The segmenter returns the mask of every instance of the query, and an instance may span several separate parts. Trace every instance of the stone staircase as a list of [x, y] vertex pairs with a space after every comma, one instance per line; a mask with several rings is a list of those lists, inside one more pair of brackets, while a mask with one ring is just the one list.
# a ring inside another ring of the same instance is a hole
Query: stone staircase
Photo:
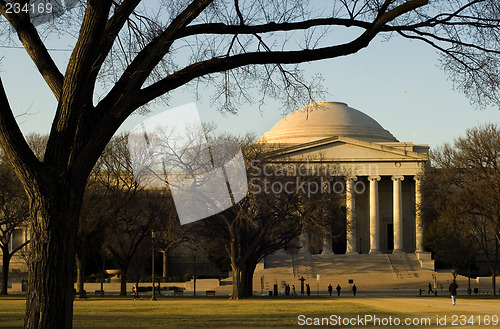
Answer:
[[417, 257], [413, 254], [399, 253], [394, 254], [388, 254], [386, 255], [393, 271], [396, 275], [396, 279], [409, 280], [414, 279], [419, 277], [419, 273], [420, 274], [427, 271], [421, 271], [423, 269], [418, 261]]
[[300, 285], [299, 279], [303, 277], [311, 285], [311, 289], [316, 290], [319, 284], [319, 290], [325, 291], [330, 283], [335, 287], [339, 283], [343, 289], [351, 289], [350, 279], [354, 282], [359, 289], [375, 290], [382, 289], [426, 289], [428, 282], [433, 282], [435, 277], [444, 285], [451, 280], [451, 273], [438, 273], [423, 267], [422, 264], [432, 267], [429, 260], [420, 260], [415, 253], [383, 254], [342, 254], [310, 255], [303, 253], [293, 255], [280, 251], [267, 257], [257, 268], [254, 275], [254, 288], [256, 292], [271, 290], [274, 284], [278, 284], [279, 290], [283, 290], [283, 284], [294, 284], [298, 292]]
[[[428, 282], [434, 283], [435, 277], [441, 294], [447, 294], [447, 288], [453, 277], [449, 271], [433, 272], [434, 264], [429, 254], [400, 253], [392, 254], [328, 254], [310, 255], [305, 253], [291, 254], [280, 250], [259, 263], [254, 273], [253, 282], [253, 290], [258, 295], [262, 294], [267, 295], [273, 288], [274, 284], [278, 284], [278, 288], [282, 293], [285, 284], [295, 285], [296, 293], [300, 293], [300, 278], [305, 278], [304, 283], [309, 284], [315, 296], [319, 287], [320, 294], [326, 294], [328, 285], [331, 284], [335, 288], [338, 283], [342, 288], [343, 293], [349, 292], [351, 288], [350, 279], [356, 284], [359, 292], [368, 291], [377, 294], [410, 290], [417, 294], [420, 288], [426, 291]], [[232, 290], [232, 277], [220, 281], [220, 283], [209, 290], [215, 290], [218, 294], [229, 294]], [[467, 287], [467, 277], [457, 277], [458, 285], [462, 288]], [[473, 287], [479, 286], [474, 283]]]

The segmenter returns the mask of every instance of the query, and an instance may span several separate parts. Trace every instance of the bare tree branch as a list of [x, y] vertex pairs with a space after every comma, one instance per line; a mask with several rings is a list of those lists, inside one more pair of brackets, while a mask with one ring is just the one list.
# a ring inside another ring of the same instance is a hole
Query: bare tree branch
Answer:
[[40, 163], [29, 147], [17, 123], [10, 107], [1, 78], [0, 79], [0, 145], [11, 163], [15, 164], [16, 173], [22, 180], [24, 184], [29, 185], [36, 184], [37, 171], [40, 167]]
[[41, 74], [52, 91], [56, 99], [59, 100], [61, 96], [64, 77], [57, 67], [54, 61], [50, 55], [44, 43], [41, 39], [37, 31], [29, 19], [29, 15], [24, 15], [6, 12], [6, 1], [0, 0], [0, 14], [6, 18], [18, 34], [19, 39]]

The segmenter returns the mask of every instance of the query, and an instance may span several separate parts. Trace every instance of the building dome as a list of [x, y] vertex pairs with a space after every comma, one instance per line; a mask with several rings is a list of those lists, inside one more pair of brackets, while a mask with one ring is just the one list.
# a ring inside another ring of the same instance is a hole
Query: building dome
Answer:
[[379, 123], [369, 116], [340, 102], [317, 102], [308, 104], [304, 107], [293, 112], [284, 117], [262, 136], [261, 141], [268, 143], [285, 143], [290, 144], [305, 143], [330, 137], [337, 136], [347, 137], [370, 142], [397, 142], [397, 139], [388, 131], [383, 128]]

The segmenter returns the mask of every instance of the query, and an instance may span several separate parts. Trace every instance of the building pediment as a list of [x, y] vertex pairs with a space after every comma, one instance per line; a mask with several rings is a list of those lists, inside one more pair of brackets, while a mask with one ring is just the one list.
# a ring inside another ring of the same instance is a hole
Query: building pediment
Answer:
[[366, 176], [379, 175], [417, 175], [421, 173], [424, 164], [428, 159], [427, 153], [428, 149], [428, 145], [416, 145], [412, 143], [388, 142], [390, 143], [378, 143], [362, 141], [346, 137], [332, 137], [307, 143], [301, 144], [275, 146], [276, 150], [270, 152], [268, 157], [275, 161], [282, 163], [290, 162], [293, 163], [307, 163], [311, 164], [318, 163], [322, 164], [329, 163], [333, 163], [337, 164], [352, 175]]
[[279, 159], [287, 161], [319, 161], [323, 162], [327, 161], [338, 162], [388, 162], [399, 161], [420, 162], [429, 160], [426, 152], [429, 148], [425, 145], [416, 145], [412, 143], [401, 143], [397, 142], [385, 143], [378, 143], [362, 141], [346, 137], [332, 137], [307, 143], [292, 145], [283, 145], [278, 149], [270, 153], [270, 157], [277, 160]]

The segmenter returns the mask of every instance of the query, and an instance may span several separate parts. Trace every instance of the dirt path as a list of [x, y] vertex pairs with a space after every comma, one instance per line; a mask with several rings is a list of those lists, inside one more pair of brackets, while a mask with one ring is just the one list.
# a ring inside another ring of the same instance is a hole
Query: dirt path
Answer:
[[[489, 319], [495, 315], [500, 319], [500, 300], [486, 300], [457, 299], [457, 304], [453, 306], [450, 299], [445, 297], [435, 298], [364, 298], [357, 300], [358, 304], [374, 308], [381, 313], [397, 314], [401, 318], [407, 317], [412, 318], [422, 318], [427, 317], [432, 320], [432, 326], [443, 328], [454, 328], [458, 327], [479, 328], [498, 327], [494, 326], [478, 325], [478, 319], [483, 321], [485, 316]], [[463, 317], [470, 320], [471, 316], [475, 323], [465, 323], [465, 325], [459, 325], [460, 321]], [[436, 325], [437, 317], [443, 318], [445, 316], [447, 317], [446, 324]]]

